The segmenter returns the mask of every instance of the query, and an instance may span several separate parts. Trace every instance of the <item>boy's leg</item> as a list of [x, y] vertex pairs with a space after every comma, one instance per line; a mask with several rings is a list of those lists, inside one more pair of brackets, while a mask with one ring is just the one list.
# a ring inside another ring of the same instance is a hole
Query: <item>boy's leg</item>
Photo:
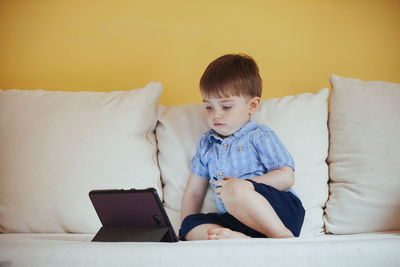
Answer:
[[232, 215], [244, 224], [253, 229], [271, 238], [285, 238], [294, 237], [290, 230], [286, 228], [268, 201], [255, 191], [249, 191], [242, 196], [244, 201], [238, 203], [234, 208], [229, 211]]
[[209, 213], [205, 214], [201, 213], [199, 214], [193, 214], [188, 216], [182, 221], [181, 226], [179, 232], [179, 236], [180, 240], [208, 240], [208, 228], [220, 228], [224, 226], [223, 222], [219, 220], [217, 213]]
[[242, 233], [229, 229], [230, 222], [234, 221], [239, 222], [235, 218], [230, 215], [223, 215], [215, 213], [211, 213], [205, 214], [195, 214], [187, 216], [183, 221], [181, 227], [179, 231], [179, 236], [181, 240], [204, 240], [211, 239], [234, 238], [250, 238]]
[[229, 208], [225, 205], [227, 208], [229, 213], [244, 224], [253, 229], [271, 238], [288, 237], [293, 237], [292, 232], [284, 225], [272, 206], [265, 197], [253, 189], [246, 187], [242, 187], [237, 189], [235, 194], [230, 199]]
[[208, 238], [209, 240], [226, 239], [236, 239], [241, 238], [239, 239], [248, 238], [252, 238], [249, 236], [244, 234], [244, 233], [231, 230], [230, 228], [226, 228], [218, 226], [219, 227], [212, 227], [208, 229]]
[[228, 228], [226, 228], [220, 225], [214, 224], [203, 224], [197, 226], [191, 230], [186, 234], [185, 238], [187, 241], [198, 240], [215, 240], [220, 239], [241, 238], [252, 238], [240, 232], [234, 231]]
[[215, 227], [219, 228], [223, 226], [221, 226], [216, 224], [202, 224], [197, 226], [192, 229], [186, 234], [185, 238], [187, 241], [198, 240], [208, 240], [208, 229], [211, 228]]
[[235, 188], [234, 192], [229, 199], [229, 203], [224, 203], [229, 213], [221, 214], [212, 213], [206, 214], [197, 214], [189, 215], [182, 223], [179, 233], [181, 240], [188, 240], [234, 238], [263, 237], [291, 237], [299, 235], [304, 216], [304, 210], [299, 200], [292, 194], [288, 192], [282, 192], [272, 187], [257, 183], [251, 181], [254, 185], [250, 187], [239, 186]]

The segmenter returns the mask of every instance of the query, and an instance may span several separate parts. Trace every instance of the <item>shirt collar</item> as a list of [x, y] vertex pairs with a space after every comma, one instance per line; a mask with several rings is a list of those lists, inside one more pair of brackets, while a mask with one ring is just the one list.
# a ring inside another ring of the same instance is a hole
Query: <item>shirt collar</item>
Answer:
[[[225, 139], [238, 138], [247, 134], [251, 131], [255, 129], [258, 125], [257, 121], [250, 121], [243, 126], [237, 131]], [[211, 142], [215, 142], [215, 141], [219, 142], [223, 142], [224, 139], [223, 139], [217, 135], [217, 134], [214, 130], [210, 130], [209, 133], [209, 141]]]

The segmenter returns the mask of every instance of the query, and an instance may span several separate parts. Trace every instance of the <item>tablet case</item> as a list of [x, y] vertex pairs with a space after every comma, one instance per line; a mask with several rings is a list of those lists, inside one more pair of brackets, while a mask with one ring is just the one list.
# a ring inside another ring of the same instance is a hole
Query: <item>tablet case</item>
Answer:
[[168, 217], [155, 189], [153, 188], [144, 189], [116, 190], [112, 189], [108, 190], [93, 190], [89, 192], [89, 196], [101, 222], [102, 226], [95, 236], [91, 241], [104, 242], [178, 242], [177, 238]]

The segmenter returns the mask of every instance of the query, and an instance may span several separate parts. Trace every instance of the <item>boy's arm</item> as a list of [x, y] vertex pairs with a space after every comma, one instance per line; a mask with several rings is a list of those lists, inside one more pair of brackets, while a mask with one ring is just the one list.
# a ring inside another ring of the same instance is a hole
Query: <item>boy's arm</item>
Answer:
[[265, 174], [257, 177], [250, 178], [250, 180], [252, 180], [256, 182], [265, 184], [273, 187], [281, 191], [283, 191], [287, 190], [293, 186], [295, 181], [294, 170], [290, 167], [282, 167], [277, 169], [276, 169]]
[[202, 205], [208, 186], [209, 180], [191, 173], [188, 180], [182, 199], [181, 212], [181, 223], [186, 216], [193, 214], [200, 213]]

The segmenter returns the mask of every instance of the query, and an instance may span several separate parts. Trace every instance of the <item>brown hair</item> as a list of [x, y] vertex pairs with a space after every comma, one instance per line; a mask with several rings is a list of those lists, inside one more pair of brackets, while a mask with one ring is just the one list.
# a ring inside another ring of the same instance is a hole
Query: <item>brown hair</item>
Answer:
[[228, 54], [216, 59], [208, 65], [200, 80], [200, 90], [203, 96], [216, 96], [220, 97], [233, 95], [240, 96], [261, 97], [262, 89], [262, 80], [259, 74], [259, 69], [254, 59], [247, 55], [243, 54]]

